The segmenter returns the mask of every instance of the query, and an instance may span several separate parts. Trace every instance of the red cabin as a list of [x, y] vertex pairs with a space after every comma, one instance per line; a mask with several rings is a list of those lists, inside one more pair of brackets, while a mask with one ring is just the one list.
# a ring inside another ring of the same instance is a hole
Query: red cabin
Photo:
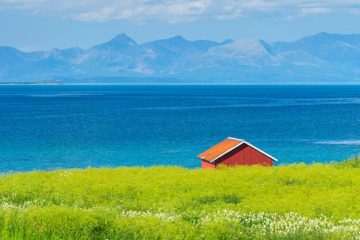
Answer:
[[272, 166], [274, 161], [277, 161], [277, 159], [256, 147], [249, 143], [243, 140], [230, 137], [215, 145], [204, 152], [198, 155], [202, 162], [202, 168], [215, 168], [219, 165], [233, 166], [244, 165], [257, 165]]

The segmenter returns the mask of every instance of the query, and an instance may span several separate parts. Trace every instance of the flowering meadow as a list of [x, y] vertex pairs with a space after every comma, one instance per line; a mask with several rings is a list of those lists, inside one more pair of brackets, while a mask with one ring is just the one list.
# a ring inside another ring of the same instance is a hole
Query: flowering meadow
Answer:
[[360, 169], [357, 159], [340, 164], [297, 165], [270, 167], [249, 167], [225, 168], [214, 170], [186, 169], [173, 167], [94, 169], [3, 174], [0, 178], [0, 239], [356, 239], [360, 239]]

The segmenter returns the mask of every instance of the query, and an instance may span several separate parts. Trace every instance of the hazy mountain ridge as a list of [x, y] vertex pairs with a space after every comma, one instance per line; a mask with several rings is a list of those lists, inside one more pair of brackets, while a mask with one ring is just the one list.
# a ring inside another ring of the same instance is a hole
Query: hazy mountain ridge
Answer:
[[293, 83], [331, 82], [338, 83], [359, 81], [358, 75], [360, 71], [360, 34], [344, 35], [338, 34], [321, 33], [292, 42], [267, 42], [263, 40], [226, 40], [222, 42], [217, 42], [205, 40], [189, 41], [180, 36], [139, 44], [125, 34], [120, 34], [109, 41], [84, 50], [79, 48], [53, 49], [49, 51], [25, 52], [9, 47], [0, 47], [0, 81], [37, 81], [54, 79], [69, 82], [85, 81], [90, 78], [99, 79], [94, 81], [101, 82], [101, 78], [111, 77], [112, 81], [121, 83], [125, 78], [132, 78], [133, 82], [138, 78], [160, 78], [175, 79], [179, 82], [205, 82], [270, 83], [274, 82]]

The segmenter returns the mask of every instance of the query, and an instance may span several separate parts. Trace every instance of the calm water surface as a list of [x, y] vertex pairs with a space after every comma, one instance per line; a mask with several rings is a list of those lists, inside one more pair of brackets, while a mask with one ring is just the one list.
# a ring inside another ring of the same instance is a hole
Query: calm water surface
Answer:
[[307, 162], [326, 162], [334, 160], [342, 160], [360, 153], [360, 86], [0, 86], [0, 172], [78, 167], [176, 165], [187, 167], [200, 167], [196, 155], [206, 148], [228, 136], [246, 139], [279, 159], [280, 163]]

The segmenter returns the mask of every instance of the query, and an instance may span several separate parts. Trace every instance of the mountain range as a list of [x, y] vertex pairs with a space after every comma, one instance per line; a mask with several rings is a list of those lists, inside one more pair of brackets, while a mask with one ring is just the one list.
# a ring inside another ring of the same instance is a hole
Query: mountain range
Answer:
[[190, 41], [180, 36], [139, 44], [125, 34], [120, 34], [109, 41], [86, 49], [77, 48], [57, 49], [46, 51], [24, 52], [14, 48], [0, 45], [0, 82], [33, 82], [55, 80], [67, 83], [111, 83], [224, 83], [357, 83], [360, 79], [360, 34], [340, 34], [320, 33], [290, 42], [267, 42], [263, 40], [226, 40], [219, 42], [204, 40]]

